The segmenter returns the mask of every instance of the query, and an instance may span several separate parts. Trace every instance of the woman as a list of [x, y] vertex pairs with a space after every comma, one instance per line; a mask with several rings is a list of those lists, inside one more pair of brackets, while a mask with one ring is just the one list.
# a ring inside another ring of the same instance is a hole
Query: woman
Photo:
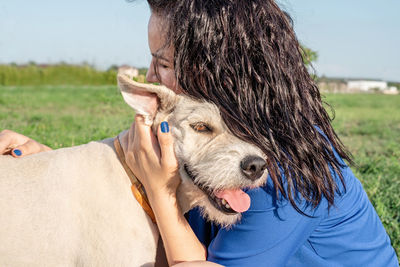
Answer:
[[[176, 204], [176, 189], [179, 184], [178, 168], [167, 123], [163, 123], [157, 139], [140, 116], [136, 116], [134, 125], [123, 139], [128, 163], [132, 170], [143, 183], [154, 211], [169, 263], [189, 262], [193, 265], [209, 265], [213, 262], [229, 266], [397, 266], [397, 259], [386, 232], [360, 184], [342, 159], [352, 162], [350, 157], [333, 130], [330, 119], [323, 107], [319, 92], [303, 63], [301, 50], [288, 18], [279, 8], [273, 0], [192, 0], [172, 1], [148, 0], [152, 12], [148, 29], [150, 49], [153, 57], [147, 76], [148, 82], [158, 82], [177, 92], [215, 103], [219, 108], [224, 121], [234, 135], [241, 139], [258, 146], [267, 157], [270, 176], [265, 187], [247, 191], [253, 201], [250, 209], [244, 213], [241, 221], [229, 229], [221, 228], [206, 222], [201, 218], [198, 210], [192, 210], [184, 218]], [[13, 143], [21, 145], [11, 152], [15, 157], [48, 150], [48, 148], [14, 132], [6, 131], [0, 137], [0, 152]]]

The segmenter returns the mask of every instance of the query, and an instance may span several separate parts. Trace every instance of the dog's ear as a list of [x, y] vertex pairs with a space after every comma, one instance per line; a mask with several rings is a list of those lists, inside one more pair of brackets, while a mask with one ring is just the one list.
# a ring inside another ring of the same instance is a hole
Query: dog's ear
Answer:
[[127, 103], [135, 110], [137, 114], [142, 114], [145, 118], [145, 124], [151, 125], [156, 114], [158, 110], [167, 112], [173, 108], [178, 100], [178, 96], [171, 90], [164, 86], [140, 83], [134, 81], [126, 74], [122, 73], [118, 73], [117, 79], [118, 81], [118, 85], [125, 101]]

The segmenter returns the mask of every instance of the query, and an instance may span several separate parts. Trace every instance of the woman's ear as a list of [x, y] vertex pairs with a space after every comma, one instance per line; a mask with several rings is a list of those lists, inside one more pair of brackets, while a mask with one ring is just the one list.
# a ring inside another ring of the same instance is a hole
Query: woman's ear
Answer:
[[129, 105], [135, 110], [137, 114], [140, 114], [144, 116], [147, 124], [151, 125], [156, 114], [159, 109], [166, 112], [170, 110], [174, 107], [178, 100], [178, 96], [171, 90], [163, 86], [154, 85], [150, 84], [139, 83], [134, 81], [126, 74], [122, 73], [118, 73], [117, 78], [119, 87], [121, 91], [123, 97], [125, 101]]

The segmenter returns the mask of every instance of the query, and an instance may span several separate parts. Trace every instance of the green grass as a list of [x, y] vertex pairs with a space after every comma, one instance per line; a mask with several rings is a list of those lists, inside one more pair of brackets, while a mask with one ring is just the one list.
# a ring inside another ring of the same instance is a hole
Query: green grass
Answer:
[[20, 66], [16, 65], [4, 65], [0, 64], [0, 85], [7, 86], [45, 85], [102, 85], [106, 84], [114, 86], [117, 72], [114, 68], [106, 71], [100, 71], [88, 65], [70, 65], [61, 63], [61, 64], [42, 66], [32, 64]]
[[91, 140], [99, 140], [108, 137], [114, 136], [123, 130], [129, 128], [134, 118], [134, 113], [130, 107], [124, 103], [118, 90], [115, 86], [57, 87], [0, 87], [0, 129], [11, 129], [26, 135], [53, 148], [67, 147], [89, 142]]
[[[116, 86], [76, 87], [25, 87], [0, 87], [0, 130], [6, 128], [11, 129], [29, 136], [53, 148], [66, 147], [114, 136], [123, 130], [128, 128], [133, 120], [134, 113], [123, 101]], [[356, 175], [361, 181], [381, 219], [399, 255], [400, 251], [400, 96], [391, 96], [371, 94], [339, 94], [326, 96], [325, 101], [331, 104], [336, 110], [336, 118], [333, 125], [341, 139], [353, 155], [356, 164], [352, 168]]]
[[353, 95], [341, 94], [332, 95], [328, 95], [324, 100], [333, 106], [336, 112], [336, 117], [333, 124], [336, 131], [343, 142], [353, 155], [355, 164], [352, 168], [357, 177], [360, 179], [371, 201], [380, 217], [385, 228], [391, 238], [392, 243], [398, 255], [400, 254], [400, 95], [393, 96], [376, 94], [357, 94]]

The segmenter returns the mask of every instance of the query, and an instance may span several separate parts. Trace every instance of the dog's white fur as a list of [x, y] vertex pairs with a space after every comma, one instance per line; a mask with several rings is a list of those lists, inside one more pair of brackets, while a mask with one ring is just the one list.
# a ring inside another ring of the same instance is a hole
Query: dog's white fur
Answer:
[[[19, 159], [15, 159], [9, 156], [0, 156], [0, 266], [152, 266], [155, 260], [157, 244], [159, 236], [157, 227], [152, 222], [132, 195], [129, 179], [117, 157], [112, 143], [113, 138], [84, 145], [41, 153]], [[139, 86], [122, 74], [118, 76], [119, 85], [126, 101], [139, 112], [147, 116], [147, 123], [153, 123], [154, 131], [161, 121], [168, 120], [175, 138], [175, 151], [181, 167], [180, 171], [182, 182], [178, 190], [178, 197], [182, 210], [186, 211], [195, 206], [200, 206], [205, 217], [224, 226], [232, 225], [240, 218], [240, 214], [228, 215], [213, 206], [206, 195], [197, 185], [202, 185], [212, 189], [255, 187], [265, 182], [265, 177], [254, 182], [243, 177], [240, 171], [240, 161], [247, 155], [264, 156], [259, 149], [240, 140], [231, 134], [223, 122], [215, 105], [193, 100], [187, 97], [175, 95], [165, 87], [155, 86]], [[213, 128], [211, 133], [200, 133], [193, 130], [193, 125], [200, 122], [206, 123]], [[188, 176], [183, 166], [190, 166], [192, 173], [196, 175], [195, 184]], [[144, 101], [148, 104], [139, 106]]]

